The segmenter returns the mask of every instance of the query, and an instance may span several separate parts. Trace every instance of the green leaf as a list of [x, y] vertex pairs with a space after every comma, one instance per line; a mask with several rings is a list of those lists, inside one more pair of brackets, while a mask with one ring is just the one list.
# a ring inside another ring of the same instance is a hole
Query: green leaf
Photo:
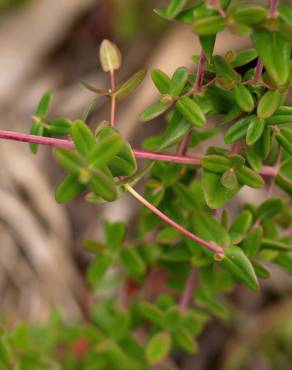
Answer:
[[169, 244], [177, 240], [180, 235], [180, 233], [175, 229], [171, 227], [166, 227], [158, 233], [156, 240], [158, 243], [163, 244]]
[[166, 358], [171, 350], [172, 342], [170, 334], [167, 332], [160, 332], [152, 337], [148, 343], [146, 347], [146, 355], [148, 360], [150, 364], [157, 364], [161, 362], [162, 360]]
[[175, 333], [175, 340], [178, 346], [187, 352], [193, 354], [198, 352], [198, 345], [194, 337], [186, 328], [182, 327], [180, 327]]
[[167, 74], [162, 71], [159, 69], [153, 69], [151, 73], [151, 76], [154, 83], [159, 92], [163, 94], [169, 94], [170, 87], [171, 81]]
[[102, 68], [105, 72], [109, 72], [113, 73], [115, 69], [116, 70], [120, 68], [122, 59], [120, 51], [116, 45], [108, 40], [103, 40], [100, 47], [100, 60]]
[[254, 101], [252, 95], [246, 86], [241, 84], [237, 84], [234, 88], [235, 98], [238, 105], [243, 111], [247, 112], [251, 112], [254, 108]]
[[139, 276], [144, 274], [146, 270], [146, 266], [143, 260], [137, 251], [133, 248], [124, 248], [121, 252], [120, 258], [121, 258], [122, 265], [123, 265], [127, 272], [134, 276]]
[[239, 120], [231, 125], [229, 129], [227, 131], [224, 137], [224, 140], [226, 144], [231, 144], [239, 140], [245, 136], [247, 132], [248, 128], [249, 125], [251, 121], [251, 120], [256, 116], [252, 115], [250, 116], [244, 117]]
[[151, 120], [159, 116], [169, 109], [173, 103], [173, 101], [170, 95], [163, 95], [161, 99], [157, 102], [154, 103], [144, 110], [140, 116], [140, 120], [144, 122], [146, 122]]
[[177, 109], [188, 122], [195, 126], [202, 126], [206, 123], [206, 119], [200, 107], [190, 98], [185, 96], [186, 97], [182, 97], [177, 101], [176, 106]]
[[183, 9], [186, 4], [187, 4], [188, 0], [171, 0], [167, 8], [166, 13], [167, 17], [172, 19], [178, 15]]
[[55, 193], [55, 198], [58, 203], [64, 203], [71, 200], [76, 197], [79, 193], [85, 189], [85, 186], [79, 182], [78, 177], [77, 175], [68, 175], [58, 186]]
[[[39, 136], [43, 136], [44, 131], [44, 127], [42, 122], [38, 120], [35, 120], [33, 123], [32, 128], [31, 126], [30, 134], [33, 135]], [[36, 154], [38, 150], [38, 144], [32, 143], [30, 143], [29, 146], [30, 149], [33, 154]]]
[[264, 186], [264, 181], [261, 176], [256, 173], [247, 167], [243, 166], [239, 168], [236, 171], [239, 182], [243, 185], [245, 185], [249, 186], [253, 188], [260, 188]]
[[90, 265], [88, 270], [87, 273], [87, 278], [90, 284], [94, 286], [95, 285], [99, 283], [106, 273], [109, 268], [112, 264], [112, 260], [111, 256], [105, 253], [101, 254], [99, 254]]
[[219, 301], [214, 297], [207, 295], [203, 289], [200, 290], [196, 292], [196, 302], [201, 306], [206, 307], [208, 311], [212, 313], [215, 316], [222, 320], [227, 320], [230, 318], [230, 314], [227, 308]]
[[248, 257], [255, 257], [260, 247], [263, 234], [263, 230], [261, 226], [255, 226], [244, 239], [241, 246], [245, 253]]
[[228, 168], [223, 174], [220, 180], [222, 185], [226, 188], [231, 190], [235, 190], [239, 188], [237, 177], [235, 172], [233, 168]]
[[40, 102], [39, 103], [35, 112], [35, 115], [40, 118], [44, 118], [48, 115], [51, 99], [51, 93], [50, 91], [46, 91], [41, 98]]
[[278, 198], [271, 198], [269, 199], [268, 199], [259, 206], [256, 212], [256, 215], [259, 220], [262, 221], [271, 219], [280, 212], [281, 212], [284, 206], [282, 199]]
[[136, 73], [128, 80], [115, 90], [112, 96], [116, 98], [117, 100], [121, 100], [127, 97], [135, 91], [140, 85], [143, 81], [145, 77], [147, 72], [146, 69], [142, 69]]
[[201, 36], [212, 35], [220, 32], [224, 30], [225, 26], [225, 21], [223, 17], [219, 15], [215, 15], [207, 17], [196, 20], [193, 24], [193, 29], [192, 27], [193, 32]]
[[113, 179], [110, 175], [105, 173], [101, 170], [96, 168], [93, 172], [89, 183], [89, 187], [95, 194], [97, 196], [107, 201], [113, 201], [117, 199], [117, 191], [116, 186]]
[[265, 127], [265, 120], [257, 117], [253, 117], [249, 124], [246, 137], [246, 142], [248, 145], [252, 145], [258, 141], [262, 135], [264, 131]]
[[262, 61], [267, 72], [277, 85], [281, 86], [286, 84], [289, 78], [290, 74], [290, 64], [291, 44], [286, 41], [282, 39], [278, 32], [271, 32], [265, 29], [261, 28], [256, 28], [253, 32], [252, 39], [261, 60]]
[[267, 15], [267, 11], [264, 7], [256, 6], [239, 6], [234, 10], [233, 14], [232, 14], [236, 22], [247, 25], [254, 25], [260, 23], [266, 19]]
[[291, 251], [291, 245], [289, 245], [285, 243], [278, 240], [271, 239], [267, 238], [262, 238], [260, 248], [263, 250], [282, 251], [287, 251], [287, 252]]
[[177, 329], [181, 322], [181, 313], [177, 306], [170, 306], [166, 311], [163, 320], [163, 326], [167, 329], [172, 331]]
[[257, 56], [257, 52], [255, 49], [251, 48], [252, 49], [247, 49], [239, 52], [231, 59], [230, 63], [231, 67], [236, 68], [237, 68], [249, 63], [254, 60]]
[[166, 129], [160, 138], [158, 149], [161, 150], [173, 145], [174, 144], [188, 133], [193, 126], [187, 121], [183, 118], [181, 114], [176, 110], [174, 110], [173, 114]]
[[275, 136], [280, 145], [282, 146], [285, 151], [291, 155], [292, 155], [292, 130], [287, 128], [282, 128], [279, 133], [278, 132]]
[[211, 62], [212, 57], [214, 49], [216, 37], [216, 35], [212, 35], [208, 36], [200, 36], [199, 38], [201, 46], [209, 62]]
[[189, 74], [188, 70], [184, 67], [179, 67], [174, 73], [171, 80], [170, 87], [170, 92], [169, 90], [170, 95], [174, 98], [176, 98], [180, 95], [183, 90], [188, 79]]
[[253, 218], [251, 212], [247, 210], [244, 210], [237, 216], [230, 228], [229, 233], [231, 238], [231, 242], [235, 244], [238, 244], [243, 238], [251, 226]]
[[258, 156], [263, 159], [267, 158], [268, 154], [269, 155], [271, 144], [271, 128], [267, 126], [267, 121], [265, 127], [265, 128], [260, 138], [255, 144], [255, 149]]
[[113, 251], [117, 251], [120, 247], [124, 240], [126, 232], [125, 224], [121, 222], [106, 222], [104, 223], [105, 235], [105, 242], [108, 247]]
[[258, 104], [257, 110], [257, 114], [259, 118], [267, 118], [273, 115], [274, 113], [278, 108], [281, 103], [282, 99], [282, 95], [276, 90], [269, 90], [262, 96]]
[[262, 168], [262, 161], [261, 159], [256, 152], [254, 148], [255, 147], [248, 147], [246, 150], [246, 158], [249, 164], [256, 172], [260, 172]]
[[51, 120], [47, 122], [47, 126], [45, 130], [46, 134], [48, 134], [50, 136], [64, 136], [68, 135], [71, 131], [72, 123], [69, 119], [65, 118], [56, 118], [58, 119]]
[[80, 171], [84, 164], [79, 154], [74, 151], [69, 150], [61, 148], [54, 148], [54, 153], [58, 161], [62, 166], [65, 169], [72, 174], [75, 175], [79, 174]]
[[95, 145], [96, 143], [95, 139], [91, 131], [88, 127], [83, 121], [79, 120], [78, 120], [74, 122], [73, 121], [71, 135], [76, 148], [79, 153], [84, 156], [87, 156]]
[[163, 313], [161, 309], [155, 305], [148, 302], [141, 302], [139, 305], [139, 309], [143, 317], [144, 317], [148, 320], [158, 325], [162, 325], [164, 318], [164, 317]]
[[117, 134], [112, 134], [100, 140], [99, 142], [95, 143], [94, 147], [93, 147], [88, 155], [88, 162], [91, 168], [99, 168], [109, 164], [113, 158], [117, 155], [124, 145], [124, 141], [121, 135]]
[[237, 74], [236, 72], [226, 60], [226, 59], [221, 56], [216, 55], [216, 56], [213, 57], [213, 61], [218, 78], [219, 77], [228, 80], [236, 80], [237, 78]]
[[221, 175], [205, 170], [204, 169], [202, 177], [202, 189], [203, 187], [206, 202], [210, 208], [215, 209], [222, 207], [225, 204], [237, 194], [241, 187], [240, 186], [236, 189], [232, 190], [228, 189], [221, 184]]
[[248, 287], [254, 291], [258, 289], [258, 283], [257, 278], [255, 272], [251, 263], [242, 250], [242, 249], [236, 246], [231, 246], [225, 250], [223, 259], [219, 262], [223, 268], [230, 272], [234, 277], [244, 283]]
[[224, 172], [229, 168], [230, 164], [230, 160], [224, 156], [215, 154], [211, 154], [203, 157], [201, 163], [202, 167], [207, 170], [213, 172], [218, 173], [220, 174]]

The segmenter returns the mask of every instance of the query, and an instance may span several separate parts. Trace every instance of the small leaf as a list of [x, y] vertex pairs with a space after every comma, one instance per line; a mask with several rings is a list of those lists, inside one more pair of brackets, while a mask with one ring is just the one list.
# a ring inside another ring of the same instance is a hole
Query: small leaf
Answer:
[[255, 257], [260, 247], [263, 233], [263, 230], [261, 226], [255, 226], [257, 227], [253, 228], [243, 241], [241, 246], [245, 253], [248, 257]]
[[[42, 122], [38, 120], [34, 120], [33, 124], [30, 131], [30, 134], [33, 135], [39, 136], [43, 136], [44, 131], [44, 127]], [[38, 144], [32, 143], [29, 144], [30, 149], [33, 154], [36, 154], [38, 150]]]
[[206, 119], [200, 107], [190, 98], [185, 96], [186, 97], [182, 97], [177, 101], [176, 106], [177, 109], [188, 122], [195, 126], [202, 126], [206, 123]]
[[254, 148], [255, 147], [248, 147], [246, 150], [246, 158], [249, 164], [255, 171], [260, 172], [262, 168], [262, 161], [261, 159], [256, 152]]
[[207, 17], [196, 20], [193, 24], [193, 29], [192, 27], [193, 32], [201, 36], [212, 35], [220, 32], [224, 30], [225, 26], [225, 21], [223, 17], [219, 15], [215, 15]]
[[151, 76], [154, 83], [159, 92], [163, 94], [169, 94], [170, 87], [171, 81], [167, 74], [162, 71], [159, 69], [153, 69], [151, 73]]
[[246, 142], [248, 145], [252, 145], [258, 141], [262, 135], [264, 131], [265, 127], [265, 123], [264, 119], [261, 119], [257, 117], [253, 117], [249, 124], [246, 137]]
[[262, 221], [271, 219], [280, 212], [282, 211], [284, 205], [282, 199], [278, 198], [270, 198], [261, 204], [258, 208], [256, 212], [256, 215], [259, 220]]
[[80, 169], [82, 168], [84, 164], [81, 157], [76, 152], [61, 148], [56, 148], [54, 149], [54, 153], [56, 156], [58, 161], [64, 168], [65, 169], [72, 174], [75, 175], [79, 174]]
[[197, 353], [198, 349], [198, 345], [194, 337], [186, 328], [180, 327], [175, 333], [175, 340], [178, 346], [180, 347], [187, 352], [192, 354]]
[[235, 123], [233, 123], [227, 131], [224, 137], [224, 140], [226, 144], [231, 144], [239, 140], [245, 136], [247, 132], [248, 128], [249, 125], [251, 121], [251, 120], [256, 116], [252, 115], [250, 116], [244, 117], [239, 120]]
[[105, 96], [109, 96], [110, 94], [109, 90], [103, 89], [98, 88], [91, 85], [85, 82], [81, 82], [81, 85], [86, 88], [86, 89], [99, 95]]
[[223, 268], [230, 272], [233, 276], [244, 283], [248, 287], [253, 290], [258, 290], [258, 283], [257, 278], [255, 272], [251, 263], [242, 250], [242, 249], [236, 246], [231, 246], [225, 250], [223, 259], [219, 262]]
[[188, 1], [189, 0], [171, 0], [168, 6], [166, 11], [166, 15], [167, 17], [172, 19], [178, 15], [181, 12]]
[[271, 116], [272, 116], [279, 106], [281, 104], [282, 98], [281, 94], [279, 94], [279, 92], [275, 90], [269, 90], [262, 96], [258, 104], [257, 110], [257, 114], [259, 118], [267, 118]]
[[164, 318], [163, 313], [161, 309], [155, 305], [148, 302], [143, 302], [139, 304], [139, 309], [143, 317], [144, 317], [148, 320], [158, 325], [162, 325], [163, 320]]
[[144, 110], [144, 111], [140, 116], [140, 120], [144, 122], [150, 121], [151, 120], [159, 116], [165, 112], [166, 110], [170, 108], [173, 103], [173, 101], [170, 95], [164, 95], [159, 101], [153, 104]]
[[150, 341], [148, 343], [146, 347], [146, 354], [147, 358], [151, 365], [152, 364], [157, 364], [167, 357], [171, 349], [172, 343], [170, 334], [166, 332], [160, 332], [152, 337]]
[[257, 51], [254, 49], [247, 49], [240, 52], [239, 52], [231, 59], [230, 64], [233, 68], [237, 68], [249, 63], [254, 60], [257, 56]]
[[209, 171], [221, 174], [222, 173], [229, 169], [230, 164], [230, 160], [224, 156], [221, 155], [211, 154], [210, 155], [204, 156], [201, 161], [201, 164], [203, 168]]
[[44, 118], [47, 116], [49, 110], [51, 99], [51, 93], [52, 92], [48, 91], [44, 93], [37, 107], [35, 114], [37, 117]]
[[180, 233], [175, 229], [171, 227], [167, 227], [160, 231], [157, 236], [156, 241], [161, 244], [169, 244], [177, 240], [180, 235]]
[[253, 261], [252, 263], [256, 274], [259, 278], [263, 278], [266, 279], [270, 277], [270, 273], [268, 269], [260, 263], [257, 261]]
[[124, 141], [121, 135], [117, 134], [113, 134], [108, 136], [96, 143], [88, 155], [88, 162], [91, 168], [99, 168], [109, 164], [113, 158], [117, 155], [123, 146]]
[[68, 175], [58, 186], [55, 193], [55, 198], [58, 203], [64, 203], [71, 200], [76, 197], [79, 193], [85, 189], [85, 186], [78, 181], [78, 176], [76, 175]]
[[103, 40], [100, 47], [100, 60], [102, 68], [105, 72], [111, 72], [111, 73], [115, 70], [119, 69], [121, 65], [121, 55], [120, 51], [116, 45], [108, 40]]
[[236, 174], [233, 168], [228, 168], [223, 174], [220, 180], [222, 185], [226, 188], [231, 190], [235, 190], [239, 187]]
[[147, 72], [144, 68], [133, 75], [129, 80], [124, 83], [113, 92], [112, 97], [113, 95], [116, 99], [121, 100], [127, 97], [135, 91], [140, 85], [143, 81], [146, 75]]
[[254, 108], [254, 101], [252, 95], [246, 86], [241, 84], [237, 84], [234, 88], [235, 96], [236, 101], [238, 105], [243, 111], [247, 112], [251, 112]]
[[182, 67], [179, 67], [174, 73], [171, 80], [170, 87], [170, 92], [169, 90], [170, 95], [174, 98], [178, 97], [181, 93], [188, 79], [189, 74], [186, 68]]
[[125, 224], [121, 222], [105, 222], [104, 227], [106, 236], [105, 238], [105, 242], [108, 247], [113, 251], [117, 251], [120, 247], [124, 240], [126, 231]]
[[144, 274], [146, 270], [146, 266], [143, 260], [137, 251], [133, 248], [124, 248], [121, 252], [120, 258], [123, 265], [127, 272], [135, 276], [139, 276]]
[[261, 176], [256, 173], [247, 167], [243, 166], [240, 168], [238, 168], [236, 172], [237, 174], [238, 179], [241, 184], [249, 186], [253, 188], [260, 188], [264, 186], [264, 181]]
[[237, 79], [237, 74], [236, 72], [226, 60], [221, 56], [216, 55], [216, 56], [213, 57], [213, 61], [218, 78], [219, 77], [227, 80], [231, 80], [232, 81]]
[[287, 244], [277, 240], [266, 238], [262, 238], [260, 248], [263, 250], [282, 251], [291, 251], [291, 246]]
[[232, 243], [237, 244], [241, 241], [251, 226], [252, 222], [252, 214], [249, 210], [244, 210], [237, 216], [230, 228], [229, 232], [231, 239]]
[[232, 15], [234, 17], [235, 21], [241, 24], [252, 25], [254, 25], [264, 21], [267, 16], [267, 11], [265, 8], [258, 6], [238, 6], [234, 11]]
[[88, 127], [83, 121], [79, 120], [76, 120], [72, 125], [72, 129], [71, 134], [76, 148], [79, 153], [84, 156], [87, 156], [90, 151], [92, 150], [96, 143], [96, 142], [93, 135], [91, 131]]
[[105, 200], [110, 202], [116, 200], [117, 196], [117, 191], [116, 186], [113, 179], [108, 173], [106, 174], [101, 170], [96, 168], [92, 174], [92, 176], [89, 183], [89, 188], [94, 192], [96, 196], [100, 197]]
[[209, 62], [211, 62], [212, 57], [214, 49], [216, 37], [216, 35], [211, 35], [207, 36], [200, 36], [199, 38], [201, 46]]
[[210, 208], [215, 209], [220, 208], [236, 195], [236, 193], [240, 190], [240, 186], [236, 189], [232, 190], [225, 188], [221, 183], [221, 175], [205, 170], [204, 169], [202, 179], [202, 186], [207, 204]]
[[46, 134], [48, 134], [50, 136], [64, 136], [68, 135], [71, 131], [72, 123], [69, 119], [65, 118], [56, 118], [58, 119], [51, 120], [47, 122], [47, 126], [45, 130]]
[[291, 155], [292, 155], [292, 130], [287, 128], [282, 128], [279, 133], [276, 134], [275, 137], [284, 150]]
[[105, 253], [101, 254], [99, 254], [90, 265], [90, 266], [87, 272], [87, 278], [90, 284], [94, 286], [95, 285], [99, 283], [106, 273], [109, 268], [112, 264], [112, 260], [111, 256]]

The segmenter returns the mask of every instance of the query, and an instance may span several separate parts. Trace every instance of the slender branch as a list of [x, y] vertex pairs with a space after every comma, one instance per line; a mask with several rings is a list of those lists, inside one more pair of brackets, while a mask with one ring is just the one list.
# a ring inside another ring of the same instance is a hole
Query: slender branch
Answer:
[[[69, 149], [74, 149], [74, 144], [71, 140], [59, 139], [33, 135], [11, 131], [0, 130], [0, 138], [14, 141], [39, 144], [44, 145], [55, 147], [61, 147]], [[201, 164], [201, 158], [199, 157], [184, 156], [173, 154], [154, 152], [145, 150], [137, 149], [133, 149], [133, 152], [136, 158], [146, 159], [160, 161], [183, 164], [189, 165], [200, 166]], [[261, 173], [261, 175], [275, 177], [278, 171], [274, 166], [263, 166]]]
[[180, 300], [179, 307], [180, 311], [182, 312], [186, 311], [186, 310], [190, 304], [194, 287], [196, 276], [196, 271], [194, 267], [193, 267], [189, 276], [186, 282], [186, 284]]
[[[116, 98], [113, 96], [111, 96], [111, 101], [110, 118], [110, 122], [111, 126], [114, 126], [115, 124], [116, 106]], [[114, 71], [111, 71], [110, 73], [111, 87], [111, 91], [114, 91], [116, 86], [115, 80], [115, 76]]]
[[230, 153], [231, 155], [235, 155], [239, 153], [240, 150], [242, 145], [240, 141], [239, 141], [235, 143], [234, 143], [231, 148]]
[[150, 203], [138, 193], [130, 186], [127, 184], [125, 184], [125, 189], [137, 200], [142, 204], [145, 206], [152, 212], [159, 217], [165, 222], [179, 231], [183, 234], [191, 239], [196, 242], [204, 246], [218, 254], [223, 254], [224, 252], [223, 248], [218, 245], [214, 242], [208, 242], [200, 238], [184, 228], [171, 219]]
[[278, 10], [279, 0], [270, 0], [270, 4], [269, 15], [271, 18], [276, 18], [278, 15]]
[[190, 130], [186, 135], [181, 143], [178, 147], [177, 152], [177, 154], [181, 156], [185, 156], [191, 139], [192, 135], [192, 130]]
[[251, 82], [255, 84], [259, 83], [261, 80], [262, 79], [263, 65], [262, 61], [258, 58], [257, 60], [257, 64], [255, 68], [255, 72], [253, 80]]

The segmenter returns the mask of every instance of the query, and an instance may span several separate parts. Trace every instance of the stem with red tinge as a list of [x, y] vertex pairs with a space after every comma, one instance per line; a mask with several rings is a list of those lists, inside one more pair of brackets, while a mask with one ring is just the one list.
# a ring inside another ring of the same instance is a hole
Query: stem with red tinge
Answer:
[[278, 15], [278, 10], [279, 0], [270, 0], [270, 5], [269, 16], [272, 18], [276, 18]]
[[[0, 138], [14, 141], [39, 144], [44, 145], [55, 147], [61, 147], [69, 149], [74, 149], [74, 143], [70, 140], [61, 139], [39, 136], [16, 132], [0, 130]], [[181, 164], [199, 166], [201, 165], [201, 157], [182, 156], [180, 155], [164, 153], [150, 151], [138, 149], [133, 149], [133, 152], [136, 158], [147, 159], [157, 161], [161, 161]], [[275, 177], [277, 174], [278, 167], [277, 169], [273, 166], [263, 166], [261, 171], [261, 175]]]
[[[114, 126], [115, 124], [116, 106], [116, 98], [113, 96], [111, 96], [111, 105], [110, 118], [110, 122], [111, 126]], [[114, 71], [110, 71], [111, 89], [112, 93], [115, 89], [116, 85], [115, 80], [115, 76]]]
[[194, 267], [193, 267], [187, 280], [186, 283], [185, 287], [180, 300], [179, 307], [179, 308], [181, 312], [185, 312], [190, 304], [192, 297], [194, 287], [195, 283], [196, 275], [196, 271]]
[[216, 253], [222, 255], [224, 252], [223, 248], [218, 245], [214, 242], [208, 242], [200, 238], [184, 228], [171, 219], [150, 203], [132, 188], [130, 185], [126, 184], [127, 185], [124, 185], [126, 190], [137, 200], [142, 204], [145, 206], [152, 212], [159, 217], [165, 222], [179, 231], [183, 234], [191, 239], [196, 242], [206, 247]]

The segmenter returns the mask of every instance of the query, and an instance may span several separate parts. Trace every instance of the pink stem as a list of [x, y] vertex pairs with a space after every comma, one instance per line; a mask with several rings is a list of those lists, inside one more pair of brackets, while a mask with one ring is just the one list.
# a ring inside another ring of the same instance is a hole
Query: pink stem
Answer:
[[[116, 106], [116, 99], [115, 97], [111, 97], [111, 105], [110, 118], [110, 122], [111, 126], [114, 126], [115, 124]], [[114, 71], [111, 71], [110, 73], [111, 87], [111, 91], [114, 91], [116, 86], [115, 80], [115, 76]]]
[[[46, 145], [54, 147], [61, 147], [69, 149], [74, 149], [74, 144], [71, 140], [59, 139], [33, 135], [11, 131], [0, 130], [0, 138], [14, 141], [32, 143], [43, 145]], [[173, 154], [161, 153], [138, 149], [133, 149], [134, 154], [136, 158], [154, 160], [175, 163], [191, 165], [200, 166], [201, 162], [201, 158], [199, 157], [182, 156]], [[277, 169], [273, 166], [263, 166], [261, 173], [261, 175], [275, 177], [277, 174]]]
[[278, 15], [278, 10], [279, 0], [270, 0], [270, 4], [269, 15], [271, 18], [276, 18]]
[[192, 297], [194, 287], [196, 276], [196, 272], [195, 268], [192, 268], [191, 272], [186, 282], [186, 284], [180, 300], [179, 308], [181, 312], [185, 312], [188, 307], [190, 304]]
[[192, 135], [192, 130], [190, 130], [186, 135], [181, 143], [178, 148], [177, 153], [180, 156], [185, 156], [191, 139]]
[[238, 154], [241, 148], [241, 142], [239, 141], [233, 144], [231, 149], [230, 152], [231, 155], [235, 155]]
[[255, 68], [255, 74], [253, 79], [252, 82], [256, 84], [259, 83], [262, 77], [263, 68], [263, 64], [259, 58], [257, 60], [257, 64]]
[[130, 186], [126, 183], [125, 187], [128, 192], [136, 199], [142, 204], [145, 206], [152, 212], [159, 217], [165, 222], [179, 231], [183, 234], [191, 239], [196, 242], [208, 248], [218, 254], [222, 255], [224, 252], [223, 248], [219, 246], [214, 242], [208, 242], [200, 238], [187, 230], [180, 225], [178, 224], [163, 213], [153, 205], [150, 203], [138, 193]]

